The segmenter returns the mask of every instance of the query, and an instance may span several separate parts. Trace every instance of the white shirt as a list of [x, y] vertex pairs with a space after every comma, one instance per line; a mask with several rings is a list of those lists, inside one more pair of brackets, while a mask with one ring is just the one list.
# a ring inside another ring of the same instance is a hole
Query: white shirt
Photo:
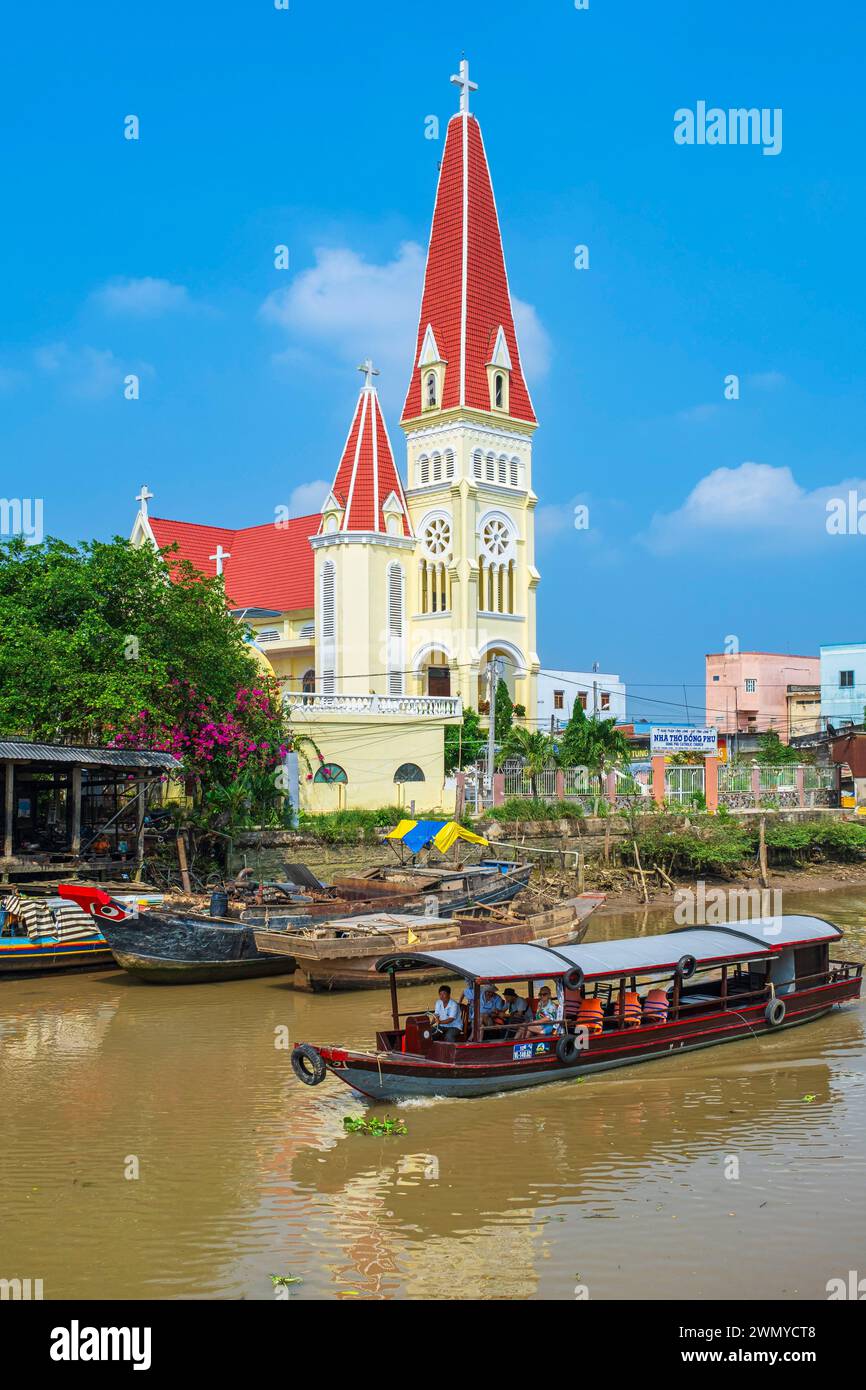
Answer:
[[462, 1027], [462, 1022], [460, 1006], [455, 999], [451, 998], [443, 1004], [442, 998], [438, 998], [434, 1008], [434, 1013], [438, 1023], [442, 1028], [457, 1027]]

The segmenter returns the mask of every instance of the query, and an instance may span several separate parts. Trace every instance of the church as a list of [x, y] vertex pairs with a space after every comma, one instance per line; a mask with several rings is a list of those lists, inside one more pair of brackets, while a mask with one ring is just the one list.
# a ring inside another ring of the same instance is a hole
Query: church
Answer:
[[223, 575], [228, 602], [281, 682], [292, 722], [313, 735], [326, 761], [301, 787], [301, 804], [312, 810], [401, 804], [421, 812], [453, 809], [454, 795], [444, 776], [444, 728], [489, 699], [489, 668], [494, 659], [531, 728], [537, 706], [536, 591], [532, 441], [537, 422], [521, 362], [495, 199], [481, 128], [469, 102], [475, 89], [465, 59], [453, 81], [460, 89], [460, 107], [448, 124], [434, 206], [417, 330], [400, 424], [406, 445], [405, 482], [398, 467], [369, 359], [362, 365], [363, 381], [327, 498], [320, 513], [236, 529], [150, 515], [148, 488], [142, 489], [131, 541], [163, 548], [172, 544], [205, 575]]

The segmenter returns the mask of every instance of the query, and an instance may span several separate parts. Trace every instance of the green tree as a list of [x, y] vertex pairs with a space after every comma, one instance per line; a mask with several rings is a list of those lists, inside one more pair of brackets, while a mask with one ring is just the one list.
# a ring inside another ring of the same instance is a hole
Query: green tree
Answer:
[[170, 550], [158, 554], [149, 547], [137, 549], [121, 539], [72, 546], [53, 538], [33, 547], [16, 538], [0, 546], [0, 730], [46, 741], [156, 748], [175, 753], [198, 788], [196, 801], [204, 819], [232, 817], [242, 806], [245, 818], [280, 816], [286, 799], [274, 772], [295, 741], [284, 714], [277, 682], [262, 675], [242, 628], [228, 612], [222, 578], [206, 578]]
[[503, 745], [507, 739], [513, 723], [514, 706], [510, 696], [506, 681], [500, 676], [496, 688], [496, 706], [494, 727], [495, 741], [497, 745]]
[[539, 731], [531, 731], [522, 726], [513, 726], [510, 731], [502, 747], [499, 757], [500, 763], [508, 758], [518, 758], [523, 762], [523, 776], [529, 780], [532, 795], [535, 799], [538, 794], [538, 778], [548, 766], [554, 762], [554, 744], [549, 736]]
[[760, 736], [758, 752], [754, 757], [759, 764], [770, 766], [778, 766], [798, 763], [803, 760], [799, 751], [782, 742], [777, 732], [769, 731]]
[[486, 732], [482, 729], [479, 713], [470, 707], [465, 707], [462, 725], [447, 726], [445, 730], [445, 770], [449, 773], [476, 763], [483, 755], [487, 743]]
[[628, 765], [631, 751], [626, 738], [613, 719], [588, 718], [580, 703], [576, 701], [569, 722], [557, 741], [557, 760], [562, 767], [584, 766], [597, 775], [602, 775], [614, 767]]

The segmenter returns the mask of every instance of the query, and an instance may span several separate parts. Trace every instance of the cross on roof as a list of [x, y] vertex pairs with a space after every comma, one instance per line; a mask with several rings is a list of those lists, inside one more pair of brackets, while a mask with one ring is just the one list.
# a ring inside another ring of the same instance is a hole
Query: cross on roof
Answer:
[[219, 543], [214, 554], [208, 557], [216, 562], [216, 575], [219, 576], [223, 574], [223, 560], [231, 557], [231, 553], [224, 551], [221, 543]]
[[461, 90], [460, 101], [460, 112], [469, 114], [469, 95], [471, 91], [477, 91], [478, 87], [477, 83], [470, 81], [468, 59], [461, 59], [458, 75], [452, 75], [449, 81], [460, 86]]
[[147, 487], [147, 485], [143, 485], [141, 492], [137, 495], [135, 500], [140, 503], [141, 513], [145, 518], [148, 514], [148, 501], [152, 499], [154, 495]]
[[357, 369], [365, 374], [365, 380], [364, 389], [373, 389], [372, 377], [380, 374], [379, 370], [375, 368], [371, 359], [367, 358]]

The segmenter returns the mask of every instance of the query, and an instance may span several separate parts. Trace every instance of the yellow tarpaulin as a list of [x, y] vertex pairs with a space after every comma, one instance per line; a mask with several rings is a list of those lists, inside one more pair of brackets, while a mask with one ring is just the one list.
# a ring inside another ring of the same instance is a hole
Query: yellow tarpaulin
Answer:
[[464, 839], [470, 842], [486, 846], [490, 843], [487, 839], [468, 830], [456, 822], [448, 822], [434, 838], [433, 844], [444, 854], [459, 839]]
[[385, 838], [406, 843], [414, 854], [431, 843], [442, 853], [444, 853], [460, 839], [486, 846], [490, 841], [454, 822], [419, 821], [404, 818]]

